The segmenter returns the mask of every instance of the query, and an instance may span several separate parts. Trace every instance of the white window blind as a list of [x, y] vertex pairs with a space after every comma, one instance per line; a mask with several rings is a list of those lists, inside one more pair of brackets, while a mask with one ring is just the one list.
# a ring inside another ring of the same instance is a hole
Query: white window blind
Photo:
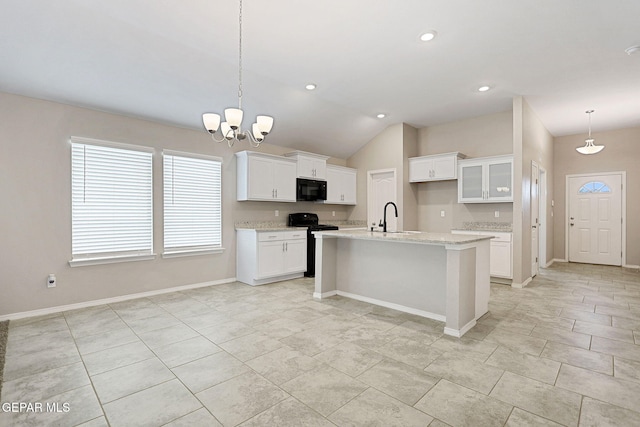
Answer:
[[173, 152], [165, 150], [163, 154], [164, 190], [164, 250], [165, 254], [193, 251], [203, 251], [221, 249], [221, 217], [221, 159], [213, 157], [193, 155], [184, 153]]
[[94, 140], [72, 137], [72, 261], [146, 255], [151, 255], [153, 248], [152, 163], [152, 148], [129, 146], [101, 141], [104, 145], [86, 143]]

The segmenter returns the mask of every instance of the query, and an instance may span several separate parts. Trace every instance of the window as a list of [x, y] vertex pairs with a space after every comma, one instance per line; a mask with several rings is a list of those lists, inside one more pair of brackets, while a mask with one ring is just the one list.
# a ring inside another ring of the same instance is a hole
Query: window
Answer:
[[611, 190], [605, 183], [596, 181], [592, 181], [585, 184], [579, 189], [579, 193], [583, 194], [588, 193], [610, 193]]
[[72, 255], [71, 266], [128, 260], [153, 259], [152, 161], [153, 149], [76, 137], [72, 137]]
[[214, 253], [221, 251], [221, 169], [222, 162], [220, 158], [175, 152], [164, 150], [163, 155], [164, 189], [164, 256], [178, 256], [191, 254]]

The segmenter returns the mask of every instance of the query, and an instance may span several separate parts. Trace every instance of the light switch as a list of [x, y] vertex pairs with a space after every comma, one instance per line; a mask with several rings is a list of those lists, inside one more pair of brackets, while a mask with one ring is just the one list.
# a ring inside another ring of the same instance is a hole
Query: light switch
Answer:
[[441, 210], [440, 215], [441, 217], [445, 217], [445, 211], [443, 210]]
[[278, 217], [279, 215], [279, 210], [275, 210], [275, 217]]
[[494, 210], [494, 216], [495, 218], [499, 218], [500, 214], [500, 212], [496, 210], [495, 212]]

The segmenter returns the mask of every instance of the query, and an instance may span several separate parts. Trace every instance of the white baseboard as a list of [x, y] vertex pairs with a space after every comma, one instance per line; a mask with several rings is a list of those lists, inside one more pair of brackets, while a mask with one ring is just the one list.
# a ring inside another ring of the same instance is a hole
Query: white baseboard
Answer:
[[531, 276], [522, 283], [520, 283], [512, 282], [511, 286], [514, 288], [518, 288], [521, 289], [527, 286], [532, 280]]
[[444, 315], [440, 315], [422, 310], [417, 309], [397, 304], [375, 299], [341, 291], [337, 291], [337, 295], [343, 296], [357, 300], [377, 305], [412, 314], [428, 318], [439, 321], [446, 321], [446, 317]]
[[556, 262], [566, 263], [569, 261], [566, 259], [555, 259], [555, 258], [551, 260], [551, 264], [552, 264]]
[[338, 292], [334, 290], [335, 291], [324, 292], [326, 293], [320, 293], [314, 292], [313, 294], [313, 298], [318, 299], [327, 298], [333, 296], [338, 295]]
[[445, 327], [444, 330], [444, 334], [446, 335], [453, 336], [459, 338], [461, 337], [472, 328], [476, 325], [476, 320], [474, 319], [465, 325], [459, 330], [454, 329]]
[[623, 268], [636, 269], [640, 269], [640, 265], [630, 265], [626, 264], [622, 266]]
[[56, 306], [47, 308], [15, 313], [4, 315], [0, 315], [0, 321], [7, 320], [12, 320], [45, 315], [66, 311], [119, 302], [174, 292], [235, 282], [236, 278], [225, 279], [175, 287], [158, 290], [120, 296], [60, 306]]

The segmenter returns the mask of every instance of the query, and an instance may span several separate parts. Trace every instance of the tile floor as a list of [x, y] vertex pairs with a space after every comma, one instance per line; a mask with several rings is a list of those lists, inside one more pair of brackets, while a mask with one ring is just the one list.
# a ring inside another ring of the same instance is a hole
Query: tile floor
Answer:
[[2, 402], [43, 403], [42, 412], [0, 413], [0, 426], [45, 425], [82, 426], [274, 426], [279, 425], [304, 426], [543, 426], [639, 426], [640, 422], [640, 273], [619, 268], [584, 265], [555, 264], [522, 290], [492, 283], [490, 311], [462, 340], [442, 336], [442, 323], [339, 297], [318, 301], [311, 299], [313, 280], [303, 279], [256, 287], [235, 283], [163, 295], [11, 322], [6, 360]]

